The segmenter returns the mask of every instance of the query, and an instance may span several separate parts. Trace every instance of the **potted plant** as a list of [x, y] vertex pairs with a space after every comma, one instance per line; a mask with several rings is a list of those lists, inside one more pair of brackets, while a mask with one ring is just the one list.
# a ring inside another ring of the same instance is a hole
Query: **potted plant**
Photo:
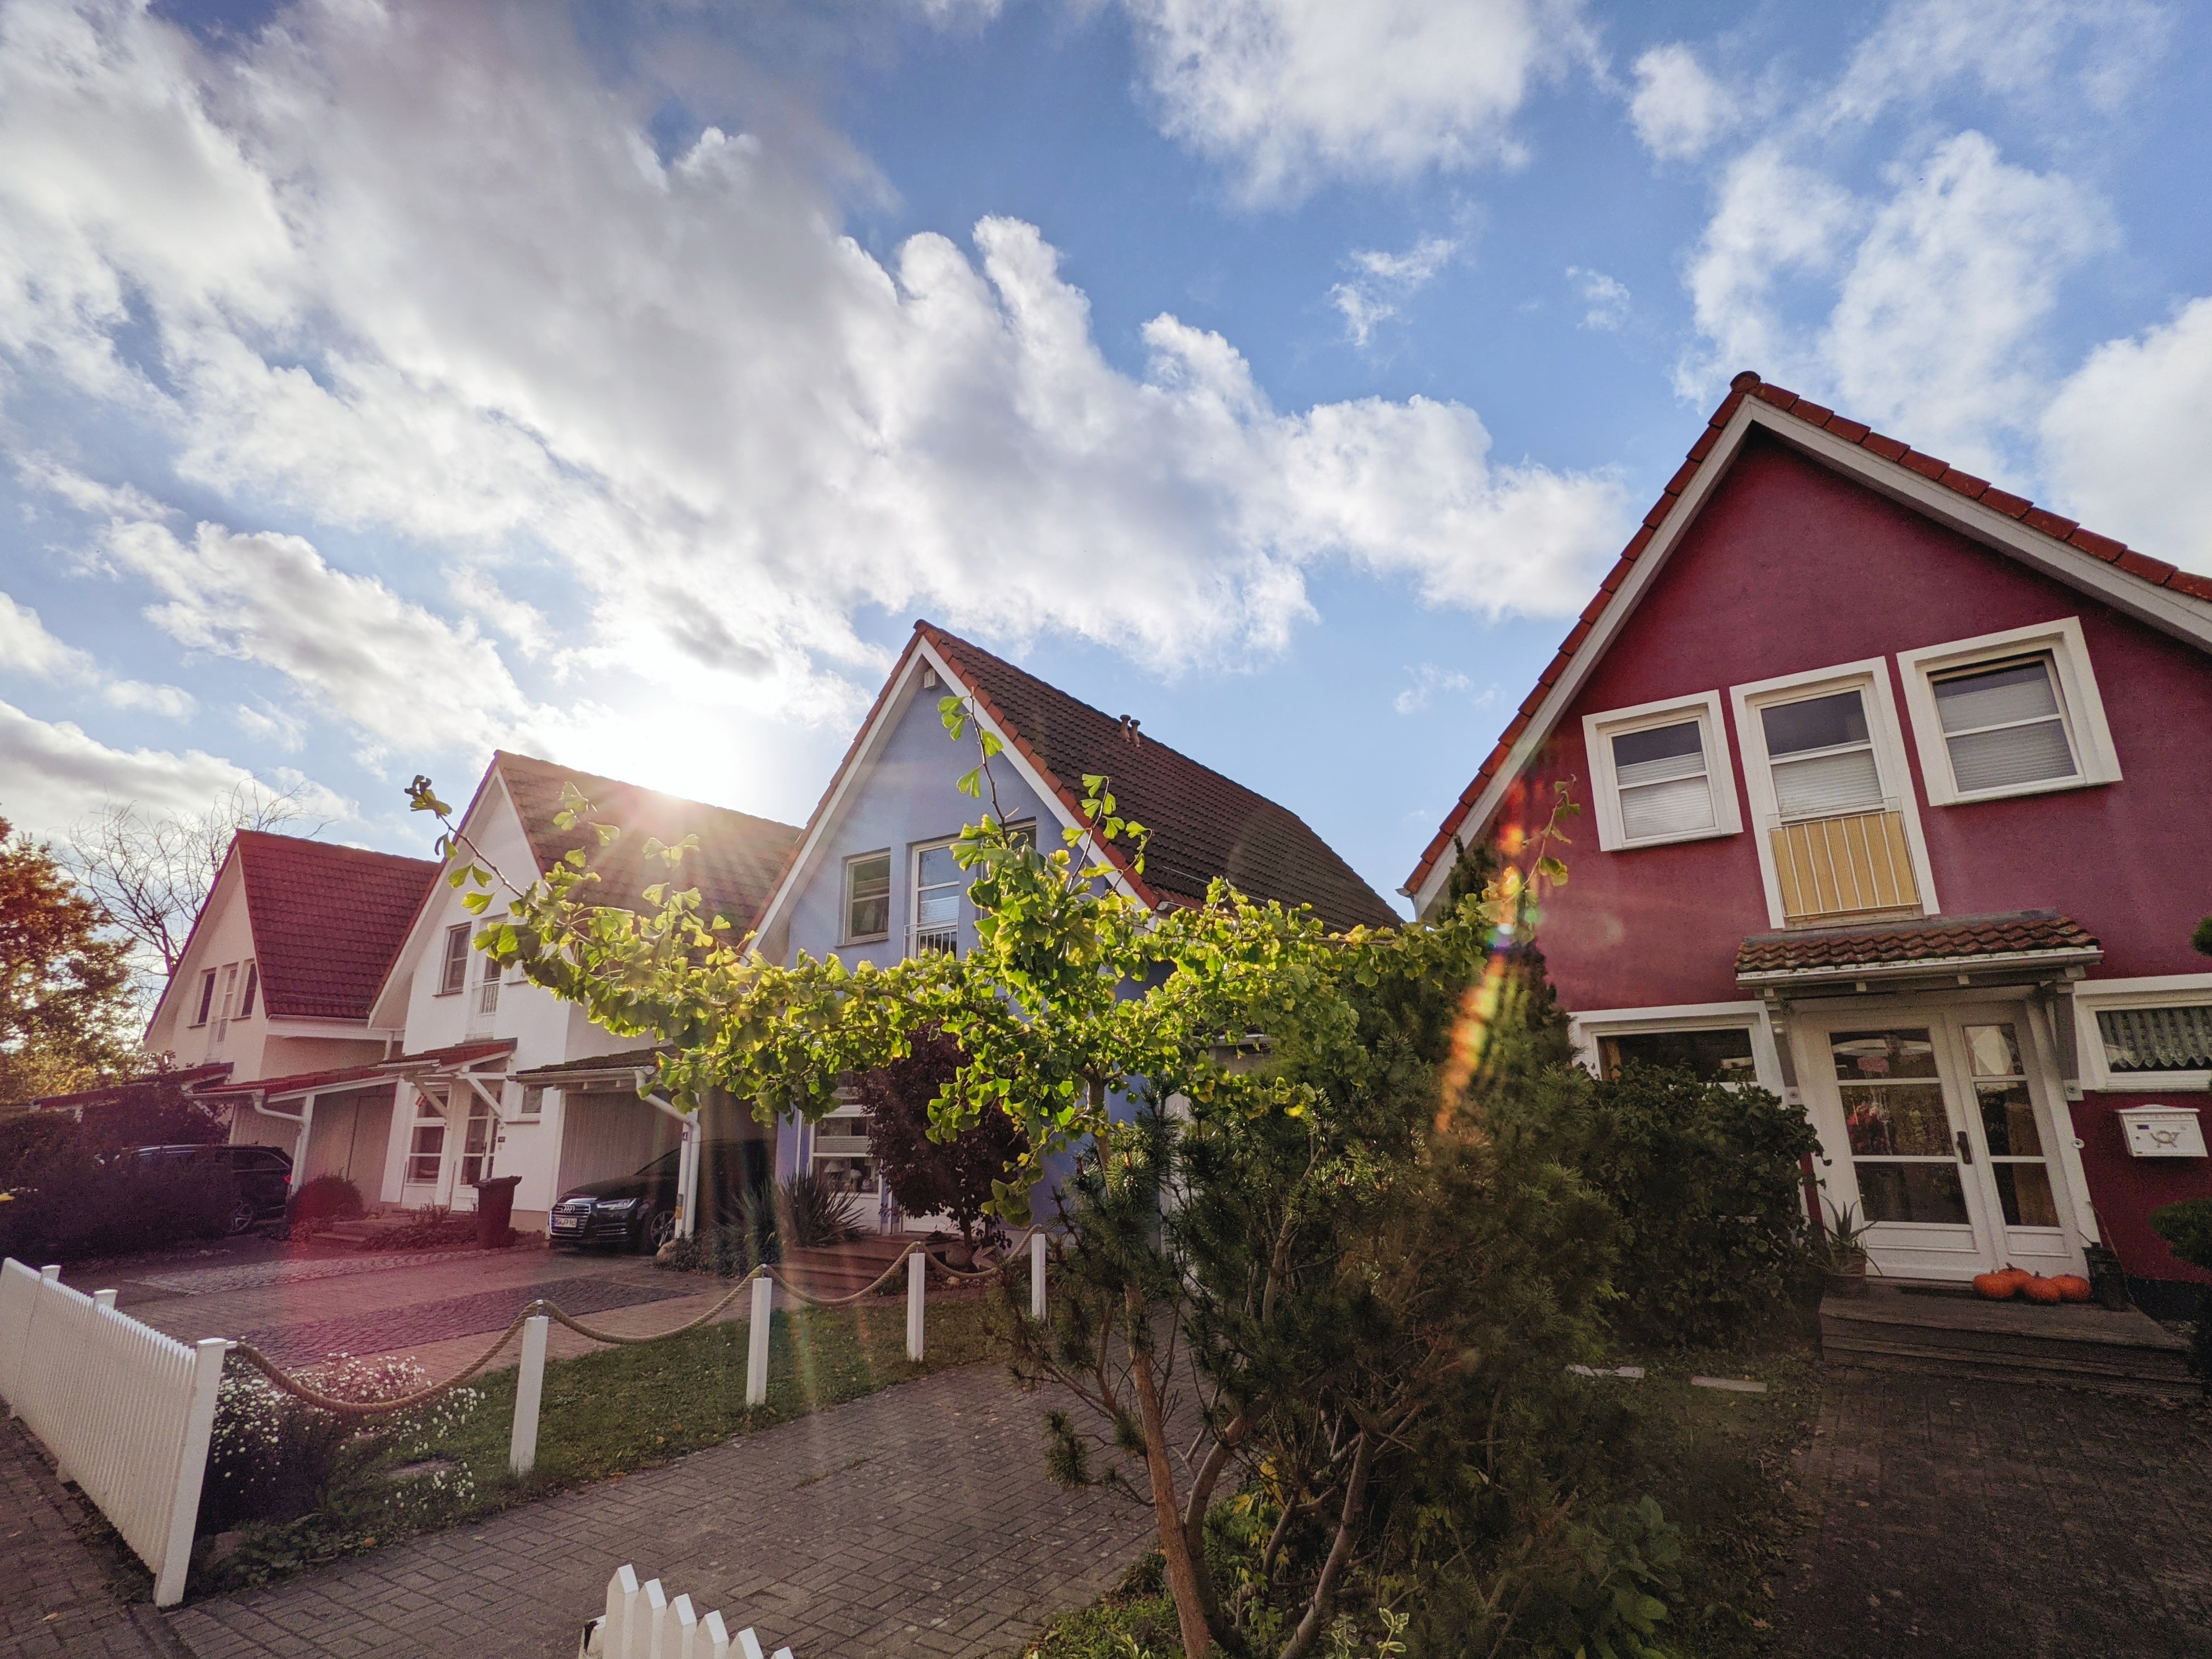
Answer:
[[1870, 1264], [1864, 1240], [1869, 1226], [1853, 1204], [1830, 1207], [1827, 1220], [1819, 1224], [1820, 1249], [1824, 1261], [1829, 1292], [1844, 1296], [1862, 1297], [1867, 1294], [1867, 1277]]

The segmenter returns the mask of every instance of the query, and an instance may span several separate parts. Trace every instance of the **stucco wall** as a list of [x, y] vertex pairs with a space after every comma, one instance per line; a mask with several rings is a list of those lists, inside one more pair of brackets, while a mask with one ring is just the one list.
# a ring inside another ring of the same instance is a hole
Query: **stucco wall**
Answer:
[[[2124, 780], [2118, 784], [1989, 802], [1930, 807], [1907, 723], [1906, 755], [1942, 913], [1955, 915], [2048, 907], [2079, 918], [2100, 939], [2106, 954], [2093, 978], [2198, 972], [2207, 964], [2188, 947], [2189, 929], [2212, 908], [2206, 809], [2212, 798], [2212, 659], [1762, 438], [1748, 447], [1559, 725], [1537, 770], [1539, 803], [1553, 779], [1571, 777], [1587, 811], [1591, 770], [1581, 733], [1583, 715], [1880, 656], [1903, 714], [1896, 653], [2069, 616], [2080, 617]], [[1747, 829], [1735, 836], [1608, 854], [1584, 816], [1566, 853], [1572, 880], [1547, 906], [1540, 941], [1567, 1006], [1583, 1009], [1713, 1002], [1739, 998], [1732, 966], [1741, 938], [1769, 928], [1733, 710], [1728, 714], [1733, 777]]]

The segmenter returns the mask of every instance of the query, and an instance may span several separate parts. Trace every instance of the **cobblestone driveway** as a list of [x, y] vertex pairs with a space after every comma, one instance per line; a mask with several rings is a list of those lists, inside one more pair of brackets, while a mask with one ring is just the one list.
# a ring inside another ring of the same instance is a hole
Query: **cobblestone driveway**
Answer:
[[2212, 1653], [2212, 1415], [2205, 1408], [2075, 1390], [1840, 1370], [1826, 1378], [1817, 1436], [1801, 1465], [1811, 1525], [1783, 1604], [1781, 1652], [1834, 1659], [1942, 1656], [1942, 1659], [2204, 1659]]
[[1085, 1602], [1111, 1583], [1151, 1535], [1150, 1511], [1098, 1492], [1066, 1493], [1044, 1478], [1041, 1426], [1048, 1396], [1014, 1392], [995, 1365], [944, 1372], [648, 1471], [354, 1559], [264, 1590], [192, 1604], [173, 1614], [173, 1627], [201, 1659], [337, 1655], [351, 1659], [447, 1653], [481, 1659], [538, 1659], [573, 1652], [577, 1629], [600, 1604], [606, 1577], [625, 1560], [738, 1626], [757, 1625], [769, 1650], [787, 1642], [802, 1659], [869, 1659], [877, 1655], [986, 1655], [1016, 1647], [1051, 1613]]

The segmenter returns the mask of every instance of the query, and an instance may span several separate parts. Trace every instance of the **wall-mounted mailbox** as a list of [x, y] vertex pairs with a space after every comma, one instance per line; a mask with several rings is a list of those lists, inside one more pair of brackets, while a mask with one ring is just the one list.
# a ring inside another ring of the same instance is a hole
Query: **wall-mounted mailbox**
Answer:
[[2130, 1152], [2138, 1158], [2206, 1158], [2207, 1149], [2197, 1109], [2157, 1105], [2124, 1109], [2118, 1115]]

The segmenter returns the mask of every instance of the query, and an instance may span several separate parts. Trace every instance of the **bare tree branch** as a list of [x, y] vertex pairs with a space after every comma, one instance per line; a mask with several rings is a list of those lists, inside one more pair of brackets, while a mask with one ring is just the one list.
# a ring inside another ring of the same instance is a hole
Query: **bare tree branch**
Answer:
[[[234, 836], [240, 830], [269, 830], [301, 820], [306, 791], [301, 784], [274, 791], [257, 783], [240, 783], [200, 813], [149, 814], [136, 803], [111, 802], [73, 830], [68, 860], [112, 926], [144, 951], [160, 957], [164, 975], [173, 973], [194, 921], [211, 890]], [[319, 823], [303, 832], [312, 836], [325, 826]]]

